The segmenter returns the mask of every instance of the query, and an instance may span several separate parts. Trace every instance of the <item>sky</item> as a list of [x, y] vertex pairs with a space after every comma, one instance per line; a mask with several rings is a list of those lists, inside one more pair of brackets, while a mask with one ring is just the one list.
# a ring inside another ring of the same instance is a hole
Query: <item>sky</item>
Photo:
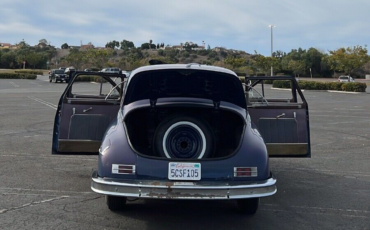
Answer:
[[45, 39], [58, 48], [65, 42], [72, 45], [86, 44], [90, 42], [97, 46], [103, 46], [111, 40], [131, 40], [137, 46], [152, 39], [154, 44], [161, 43], [176, 45], [190, 41], [200, 45], [204, 42], [211, 47], [225, 47], [231, 49], [243, 50], [249, 53], [257, 52], [264, 55], [270, 55], [271, 49], [271, 32], [269, 25], [277, 25], [273, 30], [273, 49], [288, 52], [292, 49], [313, 47], [325, 52], [343, 47], [359, 45], [368, 45], [370, 38], [370, 0], [265, 0], [261, 1], [253, 0], [188, 0], [184, 1], [174, 0], [107, 0], [103, 1], [89, 0], [64, 0], [60, 1], [50, 0], [0, 0], [0, 42], [13, 44], [24, 40], [31, 45], [36, 45], [40, 39]]

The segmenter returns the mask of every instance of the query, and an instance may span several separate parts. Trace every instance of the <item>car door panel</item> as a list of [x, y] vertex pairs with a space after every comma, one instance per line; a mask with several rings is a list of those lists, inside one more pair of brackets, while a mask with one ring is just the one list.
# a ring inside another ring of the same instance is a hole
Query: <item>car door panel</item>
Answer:
[[[260, 133], [264, 140], [270, 157], [310, 157], [311, 153], [310, 146], [308, 111], [308, 106], [306, 101], [295, 80], [295, 79], [288, 77], [281, 79], [281, 77], [276, 77], [277, 80], [288, 80], [292, 81], [292, 94], [294, 94], [291, 99], [265, 99], [266, 103], [257, 103], [252, 100], [249, 100], [248, 107], [248, 112], [251, 117], [252, 122], [256, 125]], [[301, 103], [297, 103], [297, 94], [301, 97], [302, 101]], [[266, 80], [266, 78], [260, 77], [257, 80]], [[270, 77], [268, 79], [274, 79]]]
[[[69, 154], [92, 153], [98, 153], [102, 138], [110, 123], [116, 118], [120, 105], [120, 95], [116, 98], [111, 98], [106, 100], [104, 95], [97, 97], [93, 95], [84, 95], [84, 98], [76, 98], [71, 92], [71, 87], [74, 79], [78, 76], [74, 76], [60, 100], [54, 126], [53, 145], [53, 154]], [[100, 74], [94, 73], [94, 75], [111, 76], [117, 76], [117, 74]], [[115, 86], [113, 80], [103, 84], [109, 83]], [[83, 75], [92, 75], [88, 73], [83, 73]], [[124, 77], [124, 75], [119, 75], [119, 77]]]

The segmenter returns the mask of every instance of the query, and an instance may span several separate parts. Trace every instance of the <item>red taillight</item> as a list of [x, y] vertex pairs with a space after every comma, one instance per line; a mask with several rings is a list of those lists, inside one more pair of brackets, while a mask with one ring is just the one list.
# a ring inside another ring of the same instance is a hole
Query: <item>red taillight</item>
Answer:
[[135, 174], [135, 165], [126, 165], [116, 164], [112, 164], [112, 173], [115, 174]]
[[257, 167], [234, 167], [234, 177], [257, 177]]

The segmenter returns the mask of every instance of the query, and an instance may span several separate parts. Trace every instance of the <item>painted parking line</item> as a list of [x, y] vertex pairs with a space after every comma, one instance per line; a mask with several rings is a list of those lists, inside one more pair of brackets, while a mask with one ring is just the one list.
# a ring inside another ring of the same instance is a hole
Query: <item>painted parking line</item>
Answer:
[[10, 84], [17, 88], [20, 86], [18, 85], [13, 82], [9, 82]]
[[28, 96], [28, 98], [40, 103], [45, 105], [56, 110], [57, 109], [57, 105], [55, 105], [46, 101], [42, 100], [41, 99], [30, 96]]
[[66, 199], [64, 198], [69, 198], [69, 196], [59, 196], [61, 197], [57, 197], [44, 200], [38, 201], [34, 201], [29, 203], [23, 204], [23, 205], [0, 210], [0, 214], [4, 214], [4, 213], [13, 211], [25, 208], [31, 206], [47, 203], [57, 200]]

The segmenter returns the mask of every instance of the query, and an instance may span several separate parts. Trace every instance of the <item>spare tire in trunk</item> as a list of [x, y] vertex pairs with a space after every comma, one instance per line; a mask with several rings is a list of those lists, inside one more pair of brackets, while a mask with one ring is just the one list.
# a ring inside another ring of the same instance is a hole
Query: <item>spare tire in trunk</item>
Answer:
[[165, 119], [158, 126], [154, 135], [153, 144], [155, 152], [158, 156], [173, 159], [199, 159], [211, 157], [213, 153], [215, 144], [214, 139], [214, 135], [208, 123], [201, 119], [192, 115], [177, 114]]

